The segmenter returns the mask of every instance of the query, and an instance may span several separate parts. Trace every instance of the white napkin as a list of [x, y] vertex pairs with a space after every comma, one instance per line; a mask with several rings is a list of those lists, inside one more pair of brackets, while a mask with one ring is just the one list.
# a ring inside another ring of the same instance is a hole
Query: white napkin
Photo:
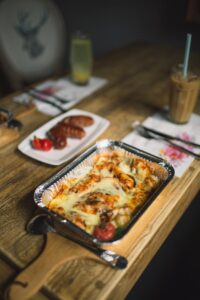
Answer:
[[[87, 85], [81, 86], [74, 84], [70, 79], [66, 77], [56, 81], [50, 80], [43, 83], [37, 86], [36, 85], [36, 90], [47, 91], [51, 92], [53, 96], [57, 96], [61, 98], [70, 101], [66, 103], [61, 103], [57, 100], [49, 95], [40, 94], [43, 98], [49, 100], [54, 103], [60, 106], [64, 109], [68, 109], [70, 108], [79, 102], [84, 98], [105, 85], [107, 83], [107, 79], [92, 77]], [[21, 94], [21, 95], [14, 97], [14, 101], [21, 103], [26, 103], [32, 100], [35, 103], [38, 110], [48, 115], [54, 116], [61, 113], [60, 110], [52, 106], [47, 103], [40, 102], [35, 98], [25, 93]]]
[[[139, 135], [135, 130], [123, 138], [123, 142], [134, 146], [152, 154], [159, 156], [165, 159], [170, 162], [173, 166], [175, 170], [175, 175], [180, 178], [186, 170], [194, 159], [193, 157], [174, 148], [166, 142], [161, 140], [149, 139]], [[143, 122], [145, 126], [170, 135], [175, 136], [181, 137], [183, 139], [192, 141], [200, 145], [200, 116], [193, 114], [192, 115], [189, 122], [187, 124], [181, 125], [174, 124], [169, 121], [163, 117], [163, 112], [159, 112], [148, 118]], [[195, 148], [191, 146], [184, 144], [184, 147], [196, 153], [200, 153], [200, 148]]]

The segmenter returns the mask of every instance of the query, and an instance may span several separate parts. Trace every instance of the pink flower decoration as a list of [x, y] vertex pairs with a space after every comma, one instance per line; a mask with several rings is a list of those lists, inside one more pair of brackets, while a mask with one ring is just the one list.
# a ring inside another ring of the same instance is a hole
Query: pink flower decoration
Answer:
[[164, 149], [163, 150], [163, 154], [170, 158], [172, 160], [180, 160], [188, 156], [187, 155], [187, 154], [180, 151], [176, 148], [172, 146], [168, 146]]

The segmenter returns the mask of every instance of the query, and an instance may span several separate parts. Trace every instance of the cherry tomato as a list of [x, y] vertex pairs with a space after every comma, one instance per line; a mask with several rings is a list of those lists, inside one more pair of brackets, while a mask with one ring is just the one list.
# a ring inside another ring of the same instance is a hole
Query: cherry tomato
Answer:
[[34, 139], [32, 141], [32, 147], [37, 150], [46, 151], [50, 151], [48, 150], [52, 149], [53, 145], [52, 141], [46, 138], [41, 139], [41, 138], [34, 137]]
[[97, 226], [95, 228], [93, 234], [96, 238], [103, 241], [107, 241], [112, 239], [114, 237], [115, 233], [115, 228], [113, 224], [112, 223], [108, 223], [103, 225]]
[[41, 150], [41, 146], [40, 139], [39, 139], [35, 137], [34, 138], [31, 142], [33, 148], [39, 150]]

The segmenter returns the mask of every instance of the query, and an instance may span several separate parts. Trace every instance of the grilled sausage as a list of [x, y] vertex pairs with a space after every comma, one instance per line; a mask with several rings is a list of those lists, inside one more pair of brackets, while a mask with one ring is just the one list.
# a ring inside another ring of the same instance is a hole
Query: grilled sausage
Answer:
[[55, 149], [62, 149], [66, 147], [67, 145], [67, 139], [64, 137], [60, 136], [60, 137], [55, 138], [53, 142]]
[[58, 123], [52, 128], [47, 132], [48, 137], [52, 140], [56, 149], [62, 149], [67, 146], [67, 137], [80, 139], [84, 137], [86, 134], [85, 130], [80, 126], [89, 126], [93, 124], [94, 122], [93, 118], [92, 118], [88, 116], [78, 115], [76, 116], [70, 116]]
[[53, 143], [55, 148], [58, 149], [62, 149], [66, 147], [67, 145], [67, 137], [62, 127], [57, 125], [58, 126], [53, 127], [47, 134], [50, 139], [51, 139]]
[[85, 134], [85, 130], [81, 127], [70, 124], [66, 124], [62, 122], [60, 122], [48, 132], [48, 135], [52, 140], [56, 140], [57, 138], [61, 138], [63, 139], [67, 137], [76, 138], [80, 139], [84, 137], [86, 133]]
[[48, 133], [49, 136], [53, 138], [52, 139], [56, 137], [65, 137], [66, 139], [67, 135], [66, 131], [64, 127], [63, 125], [62, 127], [62, 123], [58, 123], [57, 125], [50, 129], [50, 131]]
[[62, 127], [65, 129], [63, 129], [66, 133], [67, 137], [75, 138], [79, 139], [83, 138], [86, 134], [85, 130], [82, 127], [78, 126], [68, 123], [67, 124], [63, 123], [62, 122]]
[[94, 124], [94, 119], [92, 117], [83, 115], [73, 115], [75, 116], [70, 116], [65, 118], [63, 121], [65, 124], [69, 124], [69, 123], [76, 126], [81, 126], [85, 127], [90, 126]]

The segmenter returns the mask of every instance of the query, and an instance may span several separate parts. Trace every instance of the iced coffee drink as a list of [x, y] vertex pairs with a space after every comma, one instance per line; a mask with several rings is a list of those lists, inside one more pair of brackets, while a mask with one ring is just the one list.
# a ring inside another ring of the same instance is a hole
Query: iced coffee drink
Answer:
[[170, 119], [172, 122], [181, 124], [186, 123], [189, 121], [191, 114], [193, 111], [197, 100], [200, 84], [200, 79], [197, 75], [189, 74], [184, 78], [182, 73], [180, 72], [173, 72], [170, 79], [170, 97], [169, 101]]

